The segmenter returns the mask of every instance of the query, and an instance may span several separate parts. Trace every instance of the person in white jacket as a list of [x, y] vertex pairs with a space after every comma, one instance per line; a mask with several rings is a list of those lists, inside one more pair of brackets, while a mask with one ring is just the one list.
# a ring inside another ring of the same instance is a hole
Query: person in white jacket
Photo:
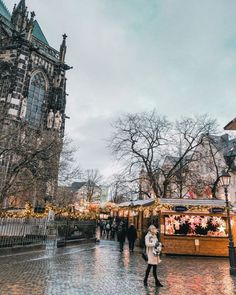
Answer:
[[154, 253], [155, 253], [154, 249], [158, 243], [157, 232], [157, 228], [153, 225], [152, 225], [148, 228], [148, 232], [146, 236], [145, 237], [145, 241], [146, 251], [148, 258], [148, 264], [145, 275], [144, 281], [144, 285], [147, 286], [147, 282], [148, 278], [151, 268], [153, 268], [153, 274], [155, 281], [156, 286], [159, 287], [163, 287], [163, 286], [160, 282], [157, 277], [157, 265], [160, 261], [160, 259], [159, 255], [155, 255]]

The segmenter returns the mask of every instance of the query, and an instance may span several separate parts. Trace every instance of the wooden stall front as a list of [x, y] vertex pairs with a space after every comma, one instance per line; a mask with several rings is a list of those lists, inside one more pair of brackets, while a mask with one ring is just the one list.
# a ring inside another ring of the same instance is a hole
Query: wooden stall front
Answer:
[[[172, 254], [214, 256], [228, 256], [228, 232], [227, 219], [223, 200], [182, 200], [181, 205], [179, 200], [173, 200], [166, 203], [172, 203], [172, 210], [161, 210], [160, 214], [161, 234], [160, 238], [164, 246], [163, 253]], [[234, 241], [236, 236], [235, 217], [233, 211], [231, 214], [231, 223], [234, 239]]]
[[[120, 204], [118, 212], [119, 216], [127, 219], [137, 227], [139, 244], [143, 245], [143, 239], [149, 225], [153, 224], [159, 228], [159, 237], [164, 246], [163, 253], [168, 254], [215, 256], [228, 256], [228, 229], [226, 217], [226, 213], [224, 200], [202, 200], [180, 199], [165, 199], [134, 201], [131, 207], [129, 202]], [[231, 216], [231, 222], [234, 242], [236, 245], [236, 216], [232, 211]]]

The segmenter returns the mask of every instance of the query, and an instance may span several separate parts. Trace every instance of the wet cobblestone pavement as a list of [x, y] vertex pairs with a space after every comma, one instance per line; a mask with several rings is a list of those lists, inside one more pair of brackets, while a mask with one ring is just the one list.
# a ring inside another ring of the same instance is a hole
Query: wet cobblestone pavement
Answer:
[[160, 281], [164, 284], [164, 288], [155, 289], [153, 278], [150, 272], [149, 284], [148, 288], [143, 286], [143, 276], [145, 271], [146, 265], [141, 256], [138, 247], [135, 252], [130, 254], [126, 247], [124, 252], [120, 254], [117, 242], [109, 241], [102, 241], [97, 245], [91, 244], [65, 249], [49, 250], [46, 252], [37, 252], [4, 257], [0, 257], [0, 263], [1, 267], [0, 276], [0, 295], [55, 295], [59, 294], [68, 295], [134, 295], [138, 294], [150, 295], [154, 294], [167, 295], [232, 295], [236, 294], [236, 278], [230, 277], [229, 270], [228, 259], [222, 258], [207, 258], [168, 256], [162, 258], [162, 262], [158, 267], [158, 274]]

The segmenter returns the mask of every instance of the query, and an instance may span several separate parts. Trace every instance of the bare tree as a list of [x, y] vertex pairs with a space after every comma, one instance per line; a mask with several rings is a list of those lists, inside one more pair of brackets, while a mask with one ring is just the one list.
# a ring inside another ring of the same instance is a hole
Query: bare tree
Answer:
[[113, 123], [113, 133], [111, 137], [109, 146], [112, 152], [117, 158], [117, 159], [127, 163], [126, 167], [131, 174], [133, 170], [140, 170], [142, 166], [144, 166], [149, 180], [156, 197], [161, 196], [162, 190], [157, 180], [156, 174], [161, 160], [164, 148], [168, 145], [168, 134], [171, 129], [171, 123], [167, 121], [165, 117], [158, 116], [155, 110], [149, 113], [126, 114]]
[[76, 154], [78, 150], [78, 149], [73, 143], [72, 139], [71, 139], [66, 136], [63, 140], [63, 146], [62, 151], [60, 155], [59, 172], [58, 179], [58, 185], [56, 195], [56, 202], [59, 207], [66, 206], [74, 202], [74, 193], [71, 188], [70, 184], [74, 181], [82, 176], [82, 172], [76, 158]]
[[139, 198], [140, 192], [140, 180], [138, 176], [133, 175], [129, 175], [124, 172], [120, 173], [113, 174], [110, 181], [110, 191], [111, 201], [115, 203], [119, 203], [132, 200]]
[[176, 182], [179, 188], [179, 197], [182, 198], [183, 194], [184, 186], [189, 184], [190, 179], [195, 177], [193, 172], [195, 172], [191, 168], [192, 163], [199, 160], [198, 154], [201, 154], [201, 150], [202, 150], [205, 139], [209, 137], [209, 134], [214, 134], [217, 129], [217, 124], [215, 119], [211, 119], [206, 115], [202, 115], [191, 118], [186, 117], [176, 121], [173, 127], [170, 138], [168, 149], [165, 151], [166, 155], [165, 157], [172, 157], [173, 160], [166, 170], [166, 166], [160, 167], [160, 172], [163, 179], [163, 197], [167, 197], [168, 187], [172, 184], [170, 183]]
[[73, 204], [74, 200], [74, 193], [71, 188], [72, 187], [64, 186], [59, 186], [57, 189], [57, 193], [56, 202], [57, 206], [61, 207], [65, 207], [69, 205]]
[[[235, 140], [230, 140], [227, 134], [219, 136], [214, 136], [210, 135], [206, 137], [202, 148], [206, 150], [205, 155], [202, 155], [201, 162], [204, 162], [202, 166], [208, 169], [202, 173], [204, 175], [201, 179], [205, 184], [211, 188], [211, 193], [213, 198], [216, 198], [216, 195], [220, 176], [223, 170], [229, 171], [235, 168], [231, 166], [235, 163], [234, 162], [236, 151]], [[205, 176], [204, 173], [205, 172]]]
[[68, 138], [70, 137], [65, 137], [63, 141], [63, 146], [62, 151], [60, 155], [59, 172], [58, 181], [60, 186], [64, 186], [68, 185], [72, 182], [81, 177], [82, 173], [82, 171], [80, 167], [76, 158], [76, 153], [78, 152], [78, 148], [74, 145], [72, 139]]
[[37, 192], [42, 194], [39, 190], [39, 187], [45, 187], [45, 183], [57, 179], [58, 169], [58, 161], [61, 150], [61, 139], [58, 134], [46, 131], [44, 132], [34, 130], [25, 126], [18, 126], [18, 127], [10, 129], [8, 135], [2, 137], [1, 146], [2, 173], [1, 174], [1, 201], [10, 194], [25, 192], [28, 188], [32, 193], [32, 187], [34, 187]]
[[[168, 191], [173, 183], [178, 186], [179, 196], [183, 198], [184, 185], [189, 182], [190, 175], [189, 170], [190, 163], [197, 161], [196, 155], [198, 149], [203, 143], [205, 137], [216, 132], [217, 122], [206, 115], [190, 118], [183, 118], [173, 123], [170, 122], [164, 117], [159, 116], [155, 110], [149, 113], [127, 114], [116, 121], [113, 125], [114, 131], [110, 140], [110, 148], [112, 152], [118, 159], [127, 163], [127, 168], [130, 172], [143, 166], [152, 191], [157, 198], [161, 196], [164, 198], [168, 195]], [[169, 159], [167, 166], [164, 159]]]
[[85, 190], [86, 200], [89, 202], [91, 202], [96, 191], [97, 191], [98, 194], [98, 189], [100, 192], [100, 186], [102, 179], [102, 177], [98, 169], [88, 169], [86, 170], [85, 170], [82, 177], [84, 182], [85, 182], [84, 188]]

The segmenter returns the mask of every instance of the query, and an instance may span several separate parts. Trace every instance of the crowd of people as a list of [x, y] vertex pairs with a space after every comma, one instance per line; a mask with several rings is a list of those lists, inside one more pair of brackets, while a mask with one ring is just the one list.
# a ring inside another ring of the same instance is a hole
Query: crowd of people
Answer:
[[100, 231], [100, 239], [104, 238], [109, 239], [113, 239], [118, 241], [120, 245], [120, 252], [123, 252], [124, 244], [127, 237], [129, 244], [129, 249], [132, 253], [134, 251], [135, 241], [137, 238], [137, 231], [133, 223], [129, 225], [131, 226], [127, 227], [127, 223], [121, 220], [117, 221], [116, 219], [113, 220], [100, 220], [99, 219], [98, 224]]

